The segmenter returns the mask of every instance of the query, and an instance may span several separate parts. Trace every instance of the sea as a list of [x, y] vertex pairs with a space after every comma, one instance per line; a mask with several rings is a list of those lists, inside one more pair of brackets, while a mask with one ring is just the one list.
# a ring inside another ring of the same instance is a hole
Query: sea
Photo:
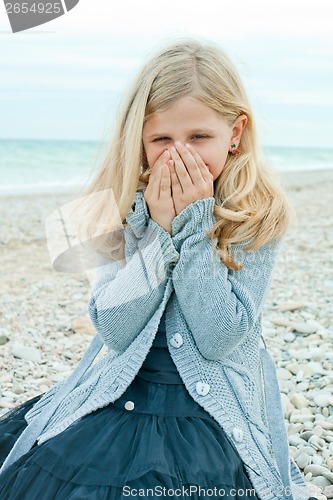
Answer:
[[[106, 143], [95, 141], [61, 140], [0, 139], [0, 195], [42, 194], [46, 193], [69, 192], [79, 189], [88, 183], [101, 164], [108, 147]], [[279, 172], [312, 170], [333, 169], [333, 149], [317, 148], [283, 147], [273, 146], [265, 148], [264, 152], [271, 165]]]

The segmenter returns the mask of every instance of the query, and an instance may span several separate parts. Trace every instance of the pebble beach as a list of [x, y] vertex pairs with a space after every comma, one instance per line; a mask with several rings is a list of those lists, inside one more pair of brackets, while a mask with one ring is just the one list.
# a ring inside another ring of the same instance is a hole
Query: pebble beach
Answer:
[[[333, 216], [333, 170], [282, 172], [280, 178], [294, 207], [297, 219], [285, 238], [274, 270], [270, 289], [266, 297], [263, 313], [263, 335], [267, 348], [276, 364], [290, 451], [306, 480], [313, 496], [320, 500], [333, 499]], [[84, 273], [64, 273], [53, 270], [46, 242], [44, 222], [48, 215], [59, 207], [75, 198], [73, 193], [39, 195], [0, 197], [0, 251], [1, 273], [0, 330], [0, 415], [47, 390], [72, 372], [84, 354], [96, 332], [88, 316], [88, 305], [91, 291], [89, 279]], [[103, 348], [97, 359], [104, 356], [107, 348]]]

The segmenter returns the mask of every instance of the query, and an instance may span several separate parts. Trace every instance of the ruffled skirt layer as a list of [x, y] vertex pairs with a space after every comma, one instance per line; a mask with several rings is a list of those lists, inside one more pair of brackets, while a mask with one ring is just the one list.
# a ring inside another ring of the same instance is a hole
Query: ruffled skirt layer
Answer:
[[[32, 449], [0, 474], [0, 500], [80, 500], [118, 500], [128, 498], [191, 498], [200, 500], [209, 498], [238, 499], [252, 498], [259, 500], [234, 445], [217, 422], [190, 395], [184, 385], [154, 383], [136, 376], [123, 395], [114, 402], [85, 416], [57, 435], [40, 445], [35, 444]], [[0, 420], [0, 464], [2, 464], [17, 439], [27, 425], [23, 415], [41, 398], [42, 394], [9, 411]]]

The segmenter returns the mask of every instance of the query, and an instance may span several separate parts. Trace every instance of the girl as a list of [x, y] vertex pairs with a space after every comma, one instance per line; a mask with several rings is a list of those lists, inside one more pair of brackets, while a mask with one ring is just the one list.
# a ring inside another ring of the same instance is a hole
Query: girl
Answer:
[[[266, 349], [259, 346], [261, 331], [261, 313], [282, 236], [289, 225], [290, 211], [284, 194], [272, 172], [260, 158], [252, 110], [234, 65], [218, 46], [189, 39], [171, 42], [148, 60], [133, 83], [120, 114], [113, 141], [102, 168], [84, 195], [101, 194], [86, 206], [80, 229], [99, 254], [88, 311], [98, 332], [78, 366], [68, 378], [5, 415], [0, 422], [0, 458], [3, 462], [0, 477], [0, 499], [7, 499], [121, 499], [126, 497], [239, 498], [305, 500], [311, 495], [289, 451], [275, 367]], [[107, 346], [108, 354], [92, 365], [103, 345]], [[115, 222], [119, 214], [122, 227]], [[117, 210], [111, 210], [114, 198]]]

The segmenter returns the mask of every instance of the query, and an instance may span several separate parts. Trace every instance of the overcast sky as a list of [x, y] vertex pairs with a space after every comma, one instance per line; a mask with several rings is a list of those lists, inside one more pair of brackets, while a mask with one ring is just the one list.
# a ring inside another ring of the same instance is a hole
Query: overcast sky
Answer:
[[332, 147], [333, 75], [333, 2], [329, 0], [295, 0], [272, 2], [240, 0], [226, 3], [219, 1], [170, 0], [166, 3], [149, 0], [113, 2], [109, 0], [80, 0], [79, 4], [67, 14], [44, 25], [16, 34], [11, 33], [3, 2], [0, 6], [0, 138], [34, 138], [99, 140], [111, 124], [114, 111], [124, 88], [146, 57], [153, 52], [157, 44], [176, 35], [193, 36], [218, 42], [233, 59], [240, 72], [257, 115], [262, 139], [266, 145], [283, 145]]

